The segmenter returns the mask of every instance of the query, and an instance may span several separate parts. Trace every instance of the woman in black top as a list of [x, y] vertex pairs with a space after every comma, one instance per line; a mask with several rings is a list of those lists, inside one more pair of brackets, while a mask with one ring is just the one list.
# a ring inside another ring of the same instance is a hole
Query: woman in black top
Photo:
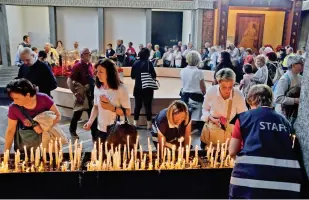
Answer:
[[224, 68], [229, 68], [233, 70], [235, 73], [235, 69], [231, 61], [231, 57], [229, 52], [225, 51], [222, 51], [221, 54], [221, 60], [220, 62], [215, 69], [214, 78], [214, 85], [216, 85], [219, 83], [216, 80], [216, 76], [217, 72]]
[[133, 94], [135, 98], [134, 120], [134, 125], [137, 125], [141, 108], [142, 108], [142, 103], [144, 103], [145, 111], [146, 111], [147, 123], [147, 129], [150, 130], [152, 126], [151, 120], [152, 118], [152, 104], [153, 96], [154, 92], [153, 89], [145, 88], [147, 89], [142, 89], [141, 73], [143, 73], [147, 72], [151, 75], [153, 79], [156, 79], [156, 73], [154, 69], [153, 64], [149, 61], [150, 53], [148, 49], [147, 48], [143, 48], [139, 53], [140, 60], [138, 60], [133, 64], [131, 72], [131, 78], [136, 80], [135, 81], [135, 82]]
[[112, 48], [112, 44], [108, 44], [107, 47], [106, 54], [106, 58], [109, 58], [115, 61], [117, 59], [113, 58], [113, 57], [115, 53], [115, 52]]
[[172, 148], [173, 145], [178, 146], [181, 142], [183, 147], [190, 145], [191, 125], [191, 120], [187, 105], [183, 101], [176, 100], [166, 108], [160, 111], [157, 116], [153, 119], [152, 138], [155, 145], [158, 143], [162, 146], [162, 140], [164, 143], [165, 147]]

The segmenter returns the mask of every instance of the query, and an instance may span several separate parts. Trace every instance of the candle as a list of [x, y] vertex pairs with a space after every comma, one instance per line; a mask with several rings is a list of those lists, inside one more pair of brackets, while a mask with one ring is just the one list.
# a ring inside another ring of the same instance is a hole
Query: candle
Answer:
[[182, 148], [182, 143], [184, 139], [182, 136], [179, 141], [180, 145], [180, 148]]
[[40, 154], [40, 149], [38, 146], [35, 153], [35, 167], [38, 167], [39, 166]]
[[189, 147], [190, 146], [186, 145], [186, 162], [189, 163]]
[[213, 168], [213, 157], [211, 157], [210, 163], [210, 167]]
[[52, 166], [53, 161], [52, 148], [52, 143], [49, 143], [49, 155], [50, 165]]
[[207, 152], [206, 156], [209, 161], [210, 158], [210, 152], [211, 150], [209, 145], [207, 148]]
[[140, 160], [144, 159], [143, 158], [143, 150], [141, 144], [140, 146]]
[[58, 142], [56, 139], [54, 144], [55, 146], [55, 156], [56, 164], [58, 164], [58, 154], [59, 156], [58, 147]]
[[191, 148], [192, 139], [191, 136], [189, 136], [189, 151]]
[[26, 162], [28, 162], [28, 156], [26, 146], [24, 146], [25, 159], [23, 160]]
[[148, 170], [153, 170], [153, 164], [151, 163], [149, 163]]
[[31, 147], [31, 157], [30, 160], [32, 164], [34, 161], [34, 154], [33, 147]]
[[43, 162], [46, 163], [47, 162], [46, 155], [46, 148], [44, 148], [43, 151]]
[[195, 158], [198, 159], [198, 145], [196, 145], [195, 148]]
[[159, 146], [160, 146], [158, 141], [157, 146], [157, 158], [161, 157], [160, 156], [160, 151]]
[[221, 149], [221, 151], [220, 160], [224, 160], [224, 159], [225, 155], [224, 157], [225, 148], [224, 150], [225, 144], [222, 144]]
[[167, 158], [169, 164], [171, 161], [171, 153], [170, 149], [167, 149]]
[[167, 150], [165, 146], [164, 151], [163, 159], [162, 163], [165, 163], [166, 157], [166, 150]]
[[73, 155], [72, 148], [71, 139], [69, 142], [69, 152], [70, 160], [73, 161]]
[[124, 146], [123, 159], [123, 160], [127, 160], [127, 149], [125, 148], [127, 148], [125, 144]]
[[136, 162], [137, 158], [137, 145], [135, 143], [134, 148], [134, 159]]
[[177, 146], [173, 145], [172, 150], [172, 163], [176, 162], [175, 161], [175, 155], [176, 147]]
[[161, 159], [163, 159], [163, 158], [164, 154], [163, 156], [164, 152], [164, 139], [162, 136], [161, 141]]
[[114, 154], [114, 150], [113, 143], [111, 145], [111, 155], [113, 155]]
[[230, 155], [228, 155], [225, 160], [224, 165], [226, 168], [228, 166], [228, 162], [229, 162]]
[[220, 147], [220, 141], [218, 139], [217, 144], [217, 151]]
[[62, 152], [62, 142], [60, 137], [59, 140], [59, 148]]
[[212, 148], [210, 158], [214, 157], [213, 156], [214, 150], [214, 148]]
[[106, 157], [108, 152], [107, 142], [105, 142], [105, 151]]
[[149, 152], [149, 162], [152, 163], [152, 146], [149, 146], [148, 150]]
[[139, 135], [137, 135], [136, 140], [136, 145], [135, 143], [136, 147], [138, 147], [139, 141]]
[[296, 135], [291, 136], [293, 137], [293, 141], [292, 148], [294, 148]]
[[178, 158], [177, 162], [179, 162], [181, 158], [181, 147], [179, 145], [178, 150]]
[[128, 157], [130, 160], [130, 144], [129, 139], [130, 141], [130, 137], [128, 134], [127, 139], [127, 143], [128, 153]]

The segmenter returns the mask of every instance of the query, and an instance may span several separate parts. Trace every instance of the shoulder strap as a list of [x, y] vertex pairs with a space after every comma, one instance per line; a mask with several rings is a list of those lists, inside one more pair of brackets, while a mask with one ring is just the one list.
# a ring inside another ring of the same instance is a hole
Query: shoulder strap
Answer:
[[16, 105], [15, 105], [21, 112], [24, 116], [25, 117], [31, 122], [32, 126], [36, 126], [37, 125], [37, 121], [36, 123], [32, 118], [23, 107]]
[[230, 122], [230, 118], [232, 106], [234, 94], [234, 88], [232, 91], [232, 99], [229, 99], [228, 107], [227, 114], [227, 122], [229, 123]]

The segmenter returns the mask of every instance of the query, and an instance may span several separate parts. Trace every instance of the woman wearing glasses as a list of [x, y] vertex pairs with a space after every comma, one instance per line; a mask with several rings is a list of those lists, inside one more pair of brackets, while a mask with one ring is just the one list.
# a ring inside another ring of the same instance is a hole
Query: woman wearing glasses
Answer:
[[170, 104], [168, 108], [166, 108], [159, 112], [157, 116], [153, 119], [152, 138], [155, 145], [159, 144], [161, 148], [163, 141], [165, 146], [171, 148], [173, 144], [178, 145], [181, 143], [184, 146], [189, 144], [189, 138], [191, 134], [191, 121], [187, 105], [183, 102], [178, 100]]

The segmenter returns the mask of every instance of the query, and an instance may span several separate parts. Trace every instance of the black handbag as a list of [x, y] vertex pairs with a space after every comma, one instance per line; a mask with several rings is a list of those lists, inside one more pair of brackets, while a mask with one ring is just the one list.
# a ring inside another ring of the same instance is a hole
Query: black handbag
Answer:
[[115, 122], [111, 125], [107, 126], [107, 134], [108, 132], [107, 142], [109, 146], [110, 146], [112, 143], [114, 147], [117, 147], [119, 145], [123, 146], [122, 147], [122, 149], [126, 143], [127, 145], [127, 136], [129, 136], [130, 149], [134, 148], [134, 144], [136, 143], [137, 135], [138, 134], [136, 126], [129, 124], [128, 118], [127, 117], [125, 108], [121, 107], [122, 111], [123, 111], [125, 120], [123, 124], [117, 123], [120, 122], [120, 116], [118, 115], [117, 114]]
[[32, 126], [30, 127], [25, 127], [20, 121], [18, 122], [16, 132], [14, 138], [14, 149], [16, 152], [18, 148], [22, 153], [24, 151], [24, 147], [28, 148], [26, 149], [31, 149], [32, 147], [35, 149], [40, 146], [40, 145], [42, 142], [42, 134], [37, 134], [33, 129], [34, 127], [38, 125], [38, 123], [33, 120], [23, 107], [21, 107], [17, 105], [15, 105], [27, 119], [31, 122]]

